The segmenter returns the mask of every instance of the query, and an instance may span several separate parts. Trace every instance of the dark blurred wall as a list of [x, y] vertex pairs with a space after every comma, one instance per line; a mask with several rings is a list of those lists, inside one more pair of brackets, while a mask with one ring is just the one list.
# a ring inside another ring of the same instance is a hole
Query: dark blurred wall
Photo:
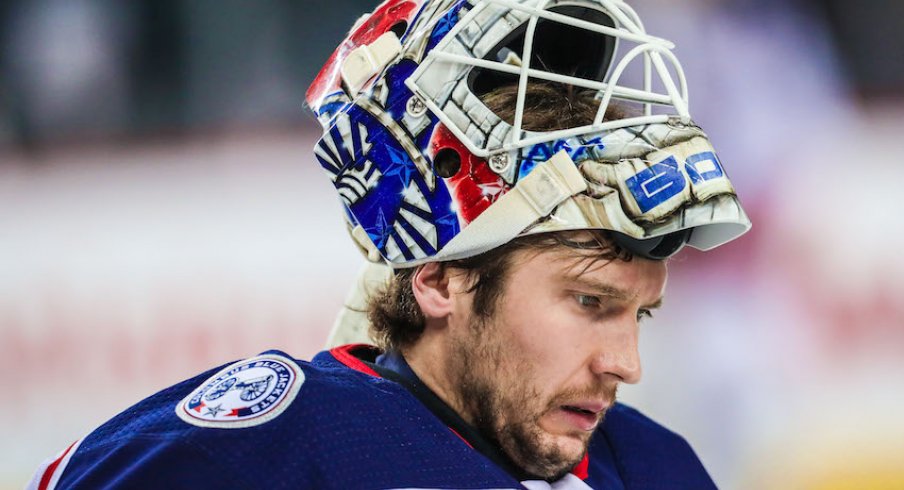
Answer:
[[866, 100], [904, 97], [904, 3], [900, 0], [808, 0], [816, 7], [822, 10], [834, 34], [837, 50], [841, 55], [848, 79], [859, 95]]
[[[53, 142], [106, 139], [224, 127], [295, 124], [309, 118], [303, 104], [304, 89], [359, 15], [376, 7], [379, 0], [215, 0], [0, 0], [0, 147], [39, 147]], [[904, 3], [900, 0], [789, 0], [809, 14], [829, 22], [851, 87], [865, 98], [904, 95]], [[736, 12], [752, 22], [770, 22], [768, 16], [758, 16], [766, 4], [777, 0], [722, 0], [717, 7]], [[687, 9], [704, 9], [706, 4], [689, 3]], [[640, 6], [654, 1], [634, 0]]]
[[37, 146], [62, 140], [77, 140], [92, 137], [106, 138], [224, 126], [297, 123], [307, 117], [302, 100], [307, 85], [358, 16], [377, 5], [375, 0], [190, 0], [136, 0], [128, 3], [111, 0], [15, 0], [0, 2], [0, 146]]

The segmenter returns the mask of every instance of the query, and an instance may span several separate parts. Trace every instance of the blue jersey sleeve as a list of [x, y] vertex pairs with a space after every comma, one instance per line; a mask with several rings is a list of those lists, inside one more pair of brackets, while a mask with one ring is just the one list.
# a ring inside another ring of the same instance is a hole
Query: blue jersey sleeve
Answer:
[[130, 438], [119, 442], [95, 446], [87, 451], [77, 451], [62, 471], [55, 489], [141, 488], [173, 489], [178, 488], [206, 488], [213, 485], [223, 488], [248, 489], [256, 488], [253, 479], [253, 468], [231, 468], [224, 465], [189, 440], [176, 440], [145, 435]]

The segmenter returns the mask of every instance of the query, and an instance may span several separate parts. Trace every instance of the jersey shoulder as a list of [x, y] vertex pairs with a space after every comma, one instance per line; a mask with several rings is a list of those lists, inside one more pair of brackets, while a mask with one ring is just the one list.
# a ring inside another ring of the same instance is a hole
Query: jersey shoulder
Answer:
[[[500, 489], [506, 477], [477, 455], [400, 385], [367, 372], [367, 365], [350, 357], [342, 361], [345, 351], [322, 352], [309, 362], [296, 360], [279, 351], [268, 351], [258, 356], [217, 367], [149, 397], [111, 419], [83, 439], [56, 461], [56, 466], [35, 479], [59, 483], [58, 488], [157, 487], [177, 483], [179, 487], [220, 485], [230, 488], [362, 488], [375, 485], [391, 488], [404, 483], [460, 485], [462, 481], [480, 481]], [[374, 475], [383, 475], [385, 481], [374, 480]]]
[[606, 417], [591, 445], [591, 452], [601, 453], [612, 460], [626, 488], [651, 489], [663, 488], [716, 489], [715, 485], [699, 458], [685, 438], [663, 426], [632, 407], [617, 402], [607, 413]]
[[213, 368], [150, 396], [113, 417], [44, 465], [35, 477], [29, 488], [89, 488], [137, 484], [148, 485], [165, 480], [207, 485], [212, 481], [229, 480], [233, 488], [251, 488], [259, 485], [261, 472], [248, 472], [241, 469], [250, 464], [259, 468], [276, 455], [264, 441], [286, 439], [286, 433], [315, 437], [329, 429], [309, 422], [318, 418], [310, 414], [323, 414], [347, 397], [367, 398], [368, 385], [373, 383], [366, 375], [322, 361], [316, 362], [299, 361], [280, 351], [272, 350], [257, 356]]
[[[319, 398], [310, 392], [329, 390], [332, 380], [341, 377], [335, 372], [328, 378], [317, 365], [295, 359], [278, 350], [270, 350], [256, 356], [215, 367], [148, 397], [117, 415], [99, 427], [81, 442], [79, 448], [86, 451], [94, 445], [104, 445], [123, 439], [139, 438], [176, 439], [223, 436], [232, 432], [266, 425], [282, 417], [293, 415], [298, 401], [304, 398], [309, 403]], [[306, 397], [299, 398], [303, 387]], [[214, 432], [197, 429], [221, 429]]]

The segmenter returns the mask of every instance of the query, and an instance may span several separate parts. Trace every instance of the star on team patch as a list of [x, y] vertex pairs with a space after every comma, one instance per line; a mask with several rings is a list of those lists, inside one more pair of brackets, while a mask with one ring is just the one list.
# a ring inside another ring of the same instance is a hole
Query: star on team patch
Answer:
[[218, 414], [219, 412], [223, 412], [226, 410], [221, 408], [222, 404], [218, 405], [209, 407], [206, 407], [206, 410], [205, 415], [209, 415], [215, 418]]

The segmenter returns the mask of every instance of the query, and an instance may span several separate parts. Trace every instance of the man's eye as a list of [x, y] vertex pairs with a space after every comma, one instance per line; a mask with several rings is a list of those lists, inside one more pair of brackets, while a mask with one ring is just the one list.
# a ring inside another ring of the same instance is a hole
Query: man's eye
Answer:
[[644, 320], [644, 319], [648, 319], [653, 317], [652, 311], [648, 309], [642, 309], [638, 311], [637, 316], [637, 321], [640, 322]]
[[577, 294], [575, 297], [576, 300], [581, 306], [591, 308], [596, 308], [600, 306], [601, 302], [599, 297], [595, 296]]

